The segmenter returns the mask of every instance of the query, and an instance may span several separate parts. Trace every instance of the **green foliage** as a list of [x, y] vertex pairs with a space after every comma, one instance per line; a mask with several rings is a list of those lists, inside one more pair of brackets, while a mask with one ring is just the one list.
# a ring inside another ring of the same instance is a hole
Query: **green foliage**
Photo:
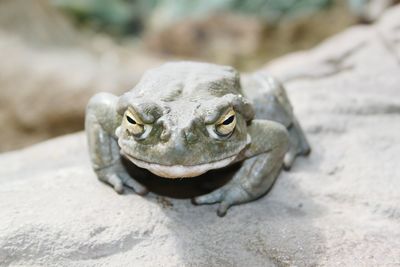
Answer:
[[56, 6], [62, 9], [73, 16], [77, 21], [83, 24], [89, 24], [90, 27], [101, 30], [105, 30], [114, 33], [120, 34], [135, 33], [139, 32], [147, 15], [152, 11], [158, 0], [75, 0], [53, 0], [52, 3]]
[[244, 13], [256, 15], [265, 19], [271, 22], [276, 22], [281, 19], [285, 19], [293, 17], [302, 16], [315, 12], [328, 7], [332, 4], [332, 0], [264, 0], [248, 0], [244, 1], [236, 0], [232, 0], [232, 9], [240, 11]]
[[283, 19], [289, 19], [294, 17], [306, 15], [331, 6], [333, 0], [206, 0], [109, 0], [53, 0], [52, 2], [57, 6], [68, 12], [80, 22], [88, 24], [92, 27], [108, 31], [119, 34], [138, 33], [146, 23], [148, 19], [155, 10], [162, 14], [169, 22], [182, 19], [186, 17], [196, 17], [219, 11], [227, 11], [246, 14], [259, 17], [269, 22], [275, 23]]

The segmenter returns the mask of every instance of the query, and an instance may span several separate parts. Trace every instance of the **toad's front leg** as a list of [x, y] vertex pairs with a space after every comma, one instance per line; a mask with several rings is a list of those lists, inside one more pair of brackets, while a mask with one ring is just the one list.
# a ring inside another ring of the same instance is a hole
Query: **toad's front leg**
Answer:
[[115, 135], [115, 131], [121, 119], [116, 110], [117, 97], [111, 94], [105, 93], [99, 93], [91, 98], [86, 109], [85, 126], [89, 148], [89, 152], [93, 168], [99, 179], [100, 180], [113, 186], [114, 190], [119, 193], [122, 193], [125, 185], [133, 189], [137, 193], [142, 195], [147, 193], [146, 188], [140, 184], [129, 175], [122, 164], [119, 149]]
[[220, 188], [208, 194], [197, 197], [192, 201], [196, 204], [205, 204], [220, 203], [217, 212], [218, 216], [224, 216], [229, 208], [233, 205], [244, 203], [257, 199], [266, 193], [271, 187], [279, 174], [283, 164], [283, 160], [289, 146], [289, 140], [286, 128], [280, 124], [275, 122], [263, 120], [254, 120], [248, 129], [250, 135], [252, 139], [251, 145], [246, 152], [246, 159], [239, 170], [227, 184]]

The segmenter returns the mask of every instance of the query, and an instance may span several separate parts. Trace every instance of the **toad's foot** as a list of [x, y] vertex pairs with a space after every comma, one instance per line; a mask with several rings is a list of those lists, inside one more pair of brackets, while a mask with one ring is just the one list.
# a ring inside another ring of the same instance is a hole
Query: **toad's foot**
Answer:
[[220, 203], [217, 210], [217, 215], [221, 217], [225, 216], [229, 208], [233, 205], [246, 202], [252, 199], [248, 192], [247, 192], [239, 185], [228, 185], [230, 186], [225, 186], [210, 193], [202, 196], [197, 197], [192, 199], [192, 203], [196, 205]]
[[[192, 201], [195, 204], [207, 204], [220, 203], [216, 213], [221, 217], [226, 215], [228, 209], [233, 205], [244, 203], [254, 200], [262, 196], [270, 189], [279, 173], [281, 168], [284, 151], [278, 151], [278, 153], [264, 153], [249, 159], [244, 162], [238, 173], [234, 176], [232, 180], [222, 187], [208, 194], [194, 198]], [[277, 156], [280, 160], [275, 160]]]
[[218, 216], [224, 216], [229, 208], [233, 205], [244, 203], [257, 199], [266, 193], [272, 186], [275, 180], [279, 174], [283, 164], [283, 158], [288, 149], [289, 143], [289, 138], [285, 127], [277, 123], [270, 121], [266, 121], [254, 120], [248, 129], [252, 140], [251, 144], [246, 152], [249, 158], [244, 161], [240, 169], [228, 183], [215, 191], [205, 195], [197, 197], [193, 200], [193, 204], [205, 204], [220, 203], [217, 212]]
[[96, 171], [98, 178], [102, 181], [111, 185], [117, 193], [122, 194], [124, 191], [124, 185], [134, 190], [137, 194], [142, 195], [146, 195], [148, 192], [147, 188], [142, 185], [131, 177], [128, 173], [119, 166], [114, 165], [109, 167]]

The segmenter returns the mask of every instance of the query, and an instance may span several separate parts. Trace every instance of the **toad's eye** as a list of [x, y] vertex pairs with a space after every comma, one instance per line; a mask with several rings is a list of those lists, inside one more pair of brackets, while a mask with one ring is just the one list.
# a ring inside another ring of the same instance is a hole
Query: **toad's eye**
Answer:
[[222, 125], [226, 125], [224, 126], [229, 125], [235, 120], [235, 115], [231, 115], [231, 116], [222, 122]]
[[234, 131], [236, 124], [236, 114], [234, 110], [230, 109], [222, 115], [213, 126], [213, 132], [209, 131], [212, 137], [217, 138], [224, 137], [228, 137]]
[[126, 115], [126, 118], [129, 123], [133, 124], [137, 124], [135, 120], [128, 115]]
[[133, 110], [129, 109], [125, 112], [124, 117], [124, 123], [125, 127], [129, 133], [130, 133], [134, 136], [142, 139], [147, 137], [151, 130], [151, 125], [145, 124], [140, 118]]

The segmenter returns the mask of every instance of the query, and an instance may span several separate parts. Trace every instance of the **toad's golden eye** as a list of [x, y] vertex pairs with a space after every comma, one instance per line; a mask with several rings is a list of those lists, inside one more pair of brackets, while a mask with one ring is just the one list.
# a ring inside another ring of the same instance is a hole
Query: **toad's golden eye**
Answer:
[[236, 124], [236, 115], [234, 110], [233, 109], [229, 109], [225, 114], [221, 116], [219, 120], [215, 123], [215, 129], [217, 134], [221, 136], [227, 136], [231, 134], [235, 128]]
[[141, 135], [145, 132], [145, 128], [143, 123], [141, 119], [135, 114], [135, 112], [129, 109], [125, 112], [124, 116], [125, 124], [126, 129], [131, 133], [136, 136], [140, 136]]

